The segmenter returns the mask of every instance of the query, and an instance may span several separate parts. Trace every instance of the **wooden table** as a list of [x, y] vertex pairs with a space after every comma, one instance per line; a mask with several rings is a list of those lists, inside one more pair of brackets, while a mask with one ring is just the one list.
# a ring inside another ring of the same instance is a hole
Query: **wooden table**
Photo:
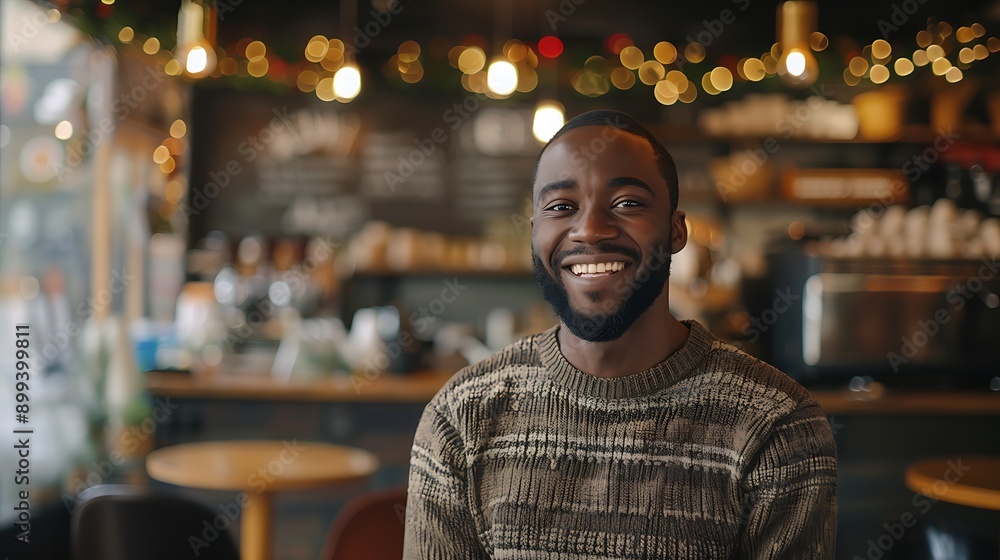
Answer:
[[361, 449], [315, 442], [279, 441], [219, 441], [170, 446], [151, 452], [145, 461], [149, 476], [160, 481], [192, 488], [241, 491], [242, 513], [240, 549], [242, 560], [266, 560], [272, 557], [272, 530], [271, 515], [273, 496], [276, 491], [308, 488], [365, 479], [378, 469], [378, 460], [374, 455]]
[[905, 477], [906, 486], [913, 491], [932, 498], [956, 504], [978, 508], [994, 510], [1000, 510], [1000, 456], [975, 456], [969, 457], [934, 458], [918, 461], [907, 466]]

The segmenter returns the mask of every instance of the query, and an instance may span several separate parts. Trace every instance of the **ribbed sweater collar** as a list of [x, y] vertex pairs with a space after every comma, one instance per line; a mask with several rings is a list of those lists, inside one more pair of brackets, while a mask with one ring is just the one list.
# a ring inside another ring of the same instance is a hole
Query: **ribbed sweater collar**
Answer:
[[669, 386], [686, 377], [701, 363], [710, 350], [714, 337], [704, 326], [694, 320], [683, 320], [683, 324], [690, 328], [690, 333], [684, 345], [660, 363], [644, 371], [625, 376], [610, 378], [597, 377], [578, 370], [565, 358], [560, 349], [557, 336], [559, 324], [539, 334], [536, 341], [542, 364], [554, 380], [575, 392], [593, 397], [614, 399], [635, 398], [650, 394]]

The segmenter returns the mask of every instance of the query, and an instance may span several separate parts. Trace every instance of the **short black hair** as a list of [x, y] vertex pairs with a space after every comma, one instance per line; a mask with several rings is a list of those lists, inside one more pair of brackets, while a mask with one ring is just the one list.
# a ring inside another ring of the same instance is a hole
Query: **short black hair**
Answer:
[[589, 111], [576, 116], [566, 122], [563, 126], [541, 149], [536, 159], [532, 179], [532, 186], [536, 180], [539, 163], [546, 149], [556, 140], [571, 130], [588, 126], [610, 126], [646, 139], [654, 152], [659, 170], [668, 187], [672, 214], [677, 209], [679, 192], [677, 171], [673, 158], [663, 144], [636, 119], [626, 113], [615, 110], [602, 109]]

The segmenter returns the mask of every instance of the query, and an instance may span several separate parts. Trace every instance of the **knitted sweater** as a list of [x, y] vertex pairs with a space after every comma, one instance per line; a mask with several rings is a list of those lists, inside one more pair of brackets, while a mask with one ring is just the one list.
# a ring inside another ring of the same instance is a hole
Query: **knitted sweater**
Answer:
[[665, 360], [647, 371], [616, 378], [598, 378], [577, 370], [562, 356], [556, 335], [558, 326], [516, 342], [487, 359], [458, 372], [426, 407], [415, 436], [410, 467], [404, 558], [659, 558], [682, 559], [774, 558], [833, 558], [836, 523], [836, 464], [833, 434], [822, 410], [807, 391], [778, 370], [713, 337], [699, 322], [684, 321], [691, 331], [685, 344]]

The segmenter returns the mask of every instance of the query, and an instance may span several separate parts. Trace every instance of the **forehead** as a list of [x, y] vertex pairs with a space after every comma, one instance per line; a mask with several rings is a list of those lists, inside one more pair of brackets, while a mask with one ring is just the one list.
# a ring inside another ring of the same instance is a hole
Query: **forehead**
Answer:
[[580, 181], [586, 178], [601, 180], [623, 176], [632, 176], [642, 179], [651, 185], [658, 185], [666, 190], [665, 181], [660, 173], [655, 152], [649, 142], [645, 138], [611, 126], [595, 125], [570, 130], [551, 143], [541, 156], [533, 188], [536, 192], [539, 187], [553, 181], [572, 179]]

